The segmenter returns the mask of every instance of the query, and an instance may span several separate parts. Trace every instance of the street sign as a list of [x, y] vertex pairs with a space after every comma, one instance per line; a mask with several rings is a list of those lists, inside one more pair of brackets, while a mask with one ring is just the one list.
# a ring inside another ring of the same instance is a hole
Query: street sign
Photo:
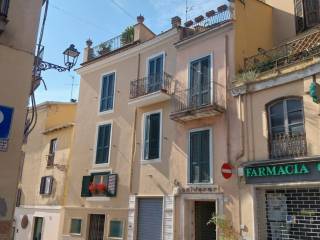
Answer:
[[228, 163], [224, 163], [221, 168], [221, 171], [222, 175], [225, 179], [229, 179], [232, 175], [232, 169], [233, 169], [232, 165]]
[[9, 137], [9, 136], [11, 125], [13, 114], [13, 108], [8, 107], [0, 105], [0, 139], [8, 139]]
[[12, 121], [13, 113], [13, 108], [5, 106], [1, 106], [0, 104], [0, 151], [2, 152], [6, 152], [8, 149], [8, 145], [10, 130]]

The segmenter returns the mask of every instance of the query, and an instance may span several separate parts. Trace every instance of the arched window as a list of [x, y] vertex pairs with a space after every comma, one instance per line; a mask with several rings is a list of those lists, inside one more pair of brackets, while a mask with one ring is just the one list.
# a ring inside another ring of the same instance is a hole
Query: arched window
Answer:
[[304, 122], [303, 103], [302, 98], [296, 97], [290, 97], [288, 98], [279, 100], [272, 103], [268, 105], [269, 131], [270, 155], [271, 158], [276, 158], [295, 157], [304, 156], [306, 153], [306, 142], [304, 126]]

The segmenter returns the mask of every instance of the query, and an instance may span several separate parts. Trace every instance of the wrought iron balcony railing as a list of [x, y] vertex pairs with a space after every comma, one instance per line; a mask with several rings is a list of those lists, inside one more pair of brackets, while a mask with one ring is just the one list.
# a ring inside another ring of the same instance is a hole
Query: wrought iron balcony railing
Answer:
[[181, 112], [186, 111], [193, 110], [201, 108], [212, 105], [218, 101], [215, 100], [217, 100], [213, 90], [214, 90], [214, 85], [211, 81], [211, 83], [205, 85], [197, 88], [190, 88], [185, 90], [179, 91], [178, 91], [174, 94], [173, 103], [173, 113]]
[[271, 138], [270, 143], [270, 158], [273, 159], [289, 158], [306, 156], [307, 152], [307, 148], [306, 137], [305, 133], [278, 133], [280, 134], [276, 134]]
[[162, 91], [168, 93], [166, 94], [171, 94], [171, 84], [173, 80], [172, 76], [166, 73], [159, 75], [153, 75], [132, 81], [131, 80], [130, 87], [130, 99], [132, 99], [153, 93], [158, 91]]
[[7, 18], [9, 6], [9, 0], [0, 0], [0, 18], [2, 17]]
[[285, 66], [302, 61], [311, 57], [320, 56], [320, 28], [316, 28], [306, 35], [304, 34], [300, 37], [292, 41], [278, 47], [268, 50], [259, 49], [259, 53], [258, 54], [245, 59], [245, 71], [254, 70], [257, 72], [263, 72]]
[[134, 42], [134, 34], [129, 34], [123, 35], [125, 34], [120, 34], [120, 35], [113, 38], [94, 47], [93, 48], [91, 53], [89, 57], [91, 59], [93, 59], [106, 54], [114, 51], [121, 48], [131, 44]]
[[183, 38], [187, 38], [194, 35], [208, 30], [222, 24], [231, 20], [232, 19], [232, 15], [231, 8], [226, 5], [222, 5], [218, 10], [218, 12], [213, 11], [213, 10], [206, 13], [206, 17], [202, 16], [202, 15], [196, 18], [195, 17], [195, 21], [190, 20], [188, 21], [184, 24], [186, 28], [184, 30], [183, 34]]

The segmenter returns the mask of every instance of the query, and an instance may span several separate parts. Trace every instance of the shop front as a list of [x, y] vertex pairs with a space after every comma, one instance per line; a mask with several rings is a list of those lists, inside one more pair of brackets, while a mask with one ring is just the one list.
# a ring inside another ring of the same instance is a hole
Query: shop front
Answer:
[[244, 169], [246, 184], [252, 184], [255, 190], [255, 221], [256, 235], [259, 240], [275, 240], [320, 239], [320, 159], [303, 160], [293, 160], [261, 161], [246, 165]]

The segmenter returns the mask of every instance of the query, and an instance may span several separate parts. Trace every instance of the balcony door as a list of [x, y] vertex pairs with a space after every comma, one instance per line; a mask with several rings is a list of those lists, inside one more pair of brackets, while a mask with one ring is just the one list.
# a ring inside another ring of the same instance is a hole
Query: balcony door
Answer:
[[295, 7], [296, 25], [296, 29], [297, 33], [299, 33], [304, 31], [315, 26], [320, 23], [320, 0], [295, 0]]
[[160, 55], [159, 55], [150, 59], [149, 58], [148, 66], [148, 70], [147, 85], [148, 93], [151, 93], [160, 90], [160, 89], [162, 85], [164, 71], [163, 68], [163, 54], [162, 54]]
[[210, 87], [210, 83], [211, 73], [210, 75], [211, 65], [210, 56], [208, 56], [191, 62], [190, 65], [190, 71], [189, 69], [190, 74], [189, 87], [190, 87], [189, 96], [189, 105], [191, 106], [198, 107], [209, 104], [211, 100]]
[[90, 215], [89, 232], [89, 240], [103, 240], [104, 238], [104, 231], [105, 219], [105, 215], [101, 214], [92, 214]]
[[42, 240], [42, 231], [43, 221], [43, 217], [35, 217], [34, 222], [34, 223], [33, 240]]

